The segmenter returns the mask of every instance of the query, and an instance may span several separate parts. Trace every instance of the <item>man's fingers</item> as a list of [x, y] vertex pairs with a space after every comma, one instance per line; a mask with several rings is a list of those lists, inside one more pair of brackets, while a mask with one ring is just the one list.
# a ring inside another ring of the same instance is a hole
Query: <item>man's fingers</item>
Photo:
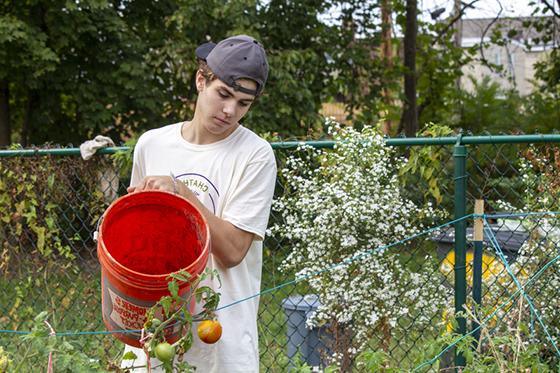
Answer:
[[148, 178], [149, 177], [145, 177], [135, 186], [131, 186], [127, 188], [127, 192], [130, 193], [144, 190], [145, 189], [145, 185]]
[[168, 176], [149, 176], [142, 179], [138, 185], [129, 187], [127, 188], [127, 192], [130, 193], [137, 191], [150, 190], [156, 190], [171, 191], [173, 190], [173, 186], [172, 182]]
[[154, 190], [162, 190], [162, 184], [160, 180], [160, 177], [152, 177], [148, 179], [145, 186], [145, 189]]

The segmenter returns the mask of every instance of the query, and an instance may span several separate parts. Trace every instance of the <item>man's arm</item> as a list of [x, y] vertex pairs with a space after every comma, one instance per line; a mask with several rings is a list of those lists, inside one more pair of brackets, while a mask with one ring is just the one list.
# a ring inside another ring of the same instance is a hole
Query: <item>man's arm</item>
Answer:
[[239, 264], [244, 258], [254, 238], [254, 234], [238, 228], [229, 222], [216, 216], [201, 203], [196, 196], [184, 183], [175, 181], [171, 176], [149, 176], [143, 178], [138, 185], [130, 187], [126, 190], [130, 193], [145, 190], [159, 190], [177, 193], [191, 202], [199, 209], [206, 219], [209, 226], [211, 237], [211, 249], [213, 254], [224, 267], [230, 268]]

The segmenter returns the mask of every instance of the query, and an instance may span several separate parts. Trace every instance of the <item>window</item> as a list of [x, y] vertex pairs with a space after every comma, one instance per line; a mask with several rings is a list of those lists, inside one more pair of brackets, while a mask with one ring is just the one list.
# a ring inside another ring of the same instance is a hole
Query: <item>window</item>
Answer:
[[494, 55], [494, 61], [495, 65], [501, 66], [502, 65], [501, 56], [501, 52], [499, 49]]

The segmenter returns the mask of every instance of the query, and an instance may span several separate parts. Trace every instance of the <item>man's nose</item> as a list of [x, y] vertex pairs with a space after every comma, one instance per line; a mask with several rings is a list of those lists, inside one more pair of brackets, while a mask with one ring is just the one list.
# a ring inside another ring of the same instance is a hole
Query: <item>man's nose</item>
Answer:
[[235, 112], [235, 105], [232, 103], [226, 103], [225, 105], [224, 103], [223, 110], [224, 114], [229, 117], [229, 116], [233, 116]]

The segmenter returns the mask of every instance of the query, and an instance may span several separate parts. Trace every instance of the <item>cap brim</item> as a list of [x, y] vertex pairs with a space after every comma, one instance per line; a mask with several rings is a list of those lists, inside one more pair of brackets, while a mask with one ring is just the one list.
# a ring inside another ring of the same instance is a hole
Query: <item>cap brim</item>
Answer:
[[208, 42], [203, 44], [196, 48], [195, 53], [196, 57], [205, 60], [209, 54], [214, 48], [217, 44], [212, 42]]

